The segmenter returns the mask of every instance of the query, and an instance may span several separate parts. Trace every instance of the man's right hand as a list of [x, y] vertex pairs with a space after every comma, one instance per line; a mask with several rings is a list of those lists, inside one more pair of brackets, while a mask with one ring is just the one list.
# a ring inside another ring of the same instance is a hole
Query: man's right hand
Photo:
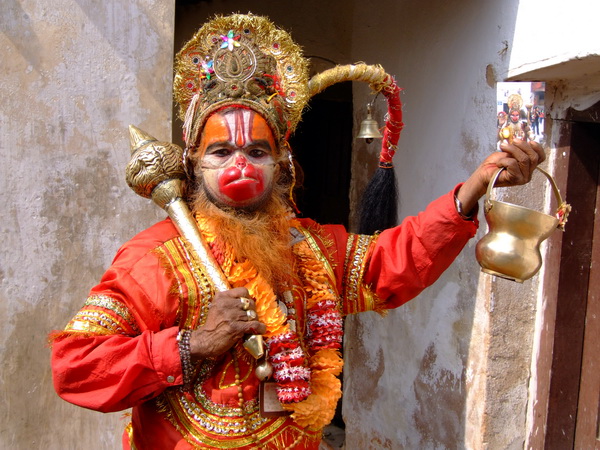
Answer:
[[[211, 302], [205, 324], [193, 331], [190, 340], [191, 358], [195, 360], [218, 357], [235, 345], [245, 334], [265, 334], [266, 326], [257, 320], [250, 320], [240, 297], [249, 298], [249, 291], [245, 288], [241, 287], [217, 293]], [[248, 310], [255, 310], [255, 302], [251, 299]]]

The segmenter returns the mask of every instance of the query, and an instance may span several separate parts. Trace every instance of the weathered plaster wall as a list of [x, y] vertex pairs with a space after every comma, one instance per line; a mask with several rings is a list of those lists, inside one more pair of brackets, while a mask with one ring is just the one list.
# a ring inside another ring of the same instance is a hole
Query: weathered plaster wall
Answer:
[[0, 162], [3, 221], [1, 226], [3, 243], [0, 253], [0, 315], [4, 318], [0, 330], [0, 371], [2, 406], [0, 410], [0, 448], [61, 449], [73, 448], [118, 449], [124, 422], [121, 414], [103, 415], [73, 406], [57, 398], [52, 385], [46, 336], [51, 330], [62, 328], [82, 304], [90, 287], [94, 285], [110, 262], [120, 244], [164, 215], [146, 200], [137, 197], [124, 183], [124, 167], [129, 158], [127, 124], [133, 123], [163, 139], [170, 136], [171, 104], [171, 76], [174, 2], [149, 0], [50, 0], [42, 2], [31, 0], [4, 0], [0, 20], [0, 50], [3, 61], [0, 80]]
[[[491, 296], [490, 277], [481, 275], [473, 253], [476, 239], [471, 241], [458, 259], [436, 284], [427, 290], [417, 299], [382, 318], [374, 314], [347, 320], [344, 413], [349, 448], [482, 448], [485, 442], [491, 448], [518, 448], [524, 440], [530, 344], [533, 325], [533, 313], [528, 298], [532, 285], [514, 287], [509, 301]], [[403, 86], [405, 126], [396, 158], [396, 168], [401, 194], [400, 216], [412, 215], [467, 176], [495, 146], [496, 81], [502, 81], [497, 74], [507, 70], [512, 39], [518, 1], [495, 3], [473, 1], [419, 2], [388, 2], [383, 8], [373, 8], [365, 4], [355, 5], [353, 59], [381, 63]], [[360, 186], [373, 166], [358, 151], [353, 172]], [[509, 338], [501, 333], [512, 329], [520, 331], [514, 342], [523, 350], [513, 357], [499, 345]], [[355, 89], [355, 106], [367, 101], [365, 89], [359, 85]], [[505, 429], [505, 438], [488, 432], [492, 420]], [[489, 405], [499, 401], [503, 410], [490, 413]], [[511, 307], [517, 307], [517, 314], [511, 314]], [[484, 225], [479, 232], [480, 238], [486, 230]]]
[[[542, 436], [547, 387], [536, 371], [547, 367], [539, 361], [552, 356], [548, 344], [553, 329], [552, 292], [544, 291], [545, 265], [540, 273], [522, 285], [478, 274], [473, 255], [474, 240], [440, 281], [414, 301], [383, 319], [373, 316], [348, 321], [346, 345], [346, 383], [344, 411], [347, 427], [347, 441], [353, 449], [371, 446], [393, 448], [524, 448], [530, 435]], [[597, 3], [583, 0], [570, 4], [525, 0], [500, 3], [430, 2], [397, 2], [378, 11], [356, 7], [353, 59], [362, 59], [365, 51], [396, 75], [404, 89], [406, 125], [397, 159], [402, 198], [401, 216], [416, 212], [425, 203], [476, 167], [477, 162], [490, 150], [493, 133], [495, 80], [549, 80], [548, 112], [559, 119], [568, 105], [580, 110], [598, 101], [599, 50], [600, 40], [594, 34]], [[547, 180], [537, 175], [527, 187], [496, 191], [502, 200], [549, 212], [555, 205]], [[357, 152], [353, 172], [360, 187], [373, 165]], [[547, 168], [552, 169], [562, 157], [555, 148], [558, 137], [550, 133], [546, 144]], [[542, 246], [544, 256], [561, 241], [555, 235]], [[394, 44], [369, 49], [369, 37], [376, 34], [379, 41]], [[358, 88], [354, 90], [357, 99], [363, 94]], [[554, 262], [560, 257], [553, 250]], [[556, 286], [546, 283], [546, 290]]]

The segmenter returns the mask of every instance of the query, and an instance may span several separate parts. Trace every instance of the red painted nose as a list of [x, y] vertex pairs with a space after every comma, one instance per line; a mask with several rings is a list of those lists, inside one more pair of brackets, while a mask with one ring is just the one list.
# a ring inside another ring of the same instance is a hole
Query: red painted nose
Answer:
[[247, 165], [247, 161], [245, 157], [241, 155], [237, 155], [235, 159], [235, 166], [241, 169], [245, 168]]

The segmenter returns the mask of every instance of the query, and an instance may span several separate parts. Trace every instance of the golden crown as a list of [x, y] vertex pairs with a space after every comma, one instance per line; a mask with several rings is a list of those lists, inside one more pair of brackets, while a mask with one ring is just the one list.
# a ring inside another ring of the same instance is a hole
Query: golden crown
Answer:
[[213, 112], [232, 105], [250, 108], [265, 117], [278, 140], [285, 139], [294, 131], [301, 117], [302, 111], [309, 99], [308, 84], [308, 63], [298, 45], [294, 43], [288, 33], [278, 28], [266, 18], [261, 16], [236, 14], [228, 16], [219, 16], [206, 23], [181, 50], [177, 55], [175, 65], [174, 97], [179, 106], [179, 116], [184, 122], [184, 137], [189, 148], [196, 145], [198, 137], [207, 119]]

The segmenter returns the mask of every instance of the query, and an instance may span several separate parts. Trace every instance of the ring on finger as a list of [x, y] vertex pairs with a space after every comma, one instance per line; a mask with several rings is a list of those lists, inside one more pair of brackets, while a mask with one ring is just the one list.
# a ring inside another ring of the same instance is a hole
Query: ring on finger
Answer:
[[256, 311], [252, 310], [246, 310], [246, 312], [248, 320], [255, 320], [257, 319], [257, 315]]
[[240, 297], [240, 301], [242, 305], [242, 309], [245, 311], [247, 311], [250, 307], [250, 299], [249, 299], [245, 297]]

